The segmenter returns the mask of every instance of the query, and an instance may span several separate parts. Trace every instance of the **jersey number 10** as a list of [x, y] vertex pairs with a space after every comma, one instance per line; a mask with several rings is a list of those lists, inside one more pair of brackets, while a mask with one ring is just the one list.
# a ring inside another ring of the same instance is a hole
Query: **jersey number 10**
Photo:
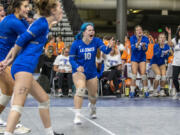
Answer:
[[90, 60], [91, 58], [91, 53], [84, 53], [85, 57], [85, 60]]

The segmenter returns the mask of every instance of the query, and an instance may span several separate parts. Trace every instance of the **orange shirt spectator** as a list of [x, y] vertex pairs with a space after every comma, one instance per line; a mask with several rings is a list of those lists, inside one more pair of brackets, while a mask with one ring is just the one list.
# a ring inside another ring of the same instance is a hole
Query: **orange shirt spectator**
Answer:
[[130, 41], [126, 36], [125, 38], [125, 48], [122, 54], [121, 59], [126, 61], [126, 63], [131, 63], [131, 46]]
[[53, 50], [53, 55], [57, 56], [58, 55], [57, 50], [57, 44], [55, 42], [55, 38], [53, 36], [49, 36], [49, 42], [46, 44], [45, 49], [45, 50], [49, 50], [48, 49], [49, 46], [53, 46], [54, 52]]
[[146, 52], [146, 59], [148, 60], [152, 59], [153, 55], [153, 50], [155, 42], [154, 38], [150, 35], [148, 31], [145, 30], [144, 33], [144, 35], [148, 37], [149, 40], [148, 49]]
[[173, 59], [173, 55], [172, 55], [168, 57], [168, 63], [172, 63]]
[[64, 49], [65, 45], [65, 44], [62, 40], [61, 36], [59, 36], [56, 38], [57, 44], [57, 48], [58, 54], [62, 54], [62, 50]]

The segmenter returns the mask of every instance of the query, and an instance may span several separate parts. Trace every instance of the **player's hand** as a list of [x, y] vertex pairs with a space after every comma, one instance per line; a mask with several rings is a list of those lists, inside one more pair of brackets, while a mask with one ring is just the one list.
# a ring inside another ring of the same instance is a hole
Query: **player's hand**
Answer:
[[171, 51], [169, 50], [168, 50], [164, 52], [164, 56], [165, 55], [169, 54], [167, 53]]
[[7, 66], [7, 62], [6, 61], [2, 61], [1, 63], [0, 61], [0, 74], [5, 70]]
[[84, 72], [84, 68], [81, 66], [80, 65], [77, 69], [78, 72]]
[[165, 27], [166, 32], [169, 34], [171, 34], [171, 28]]
[[146, 48], [145, 44], [146, 45], [147, 44], [143, 42], [142, 45], [143, 50], [147, 49]]

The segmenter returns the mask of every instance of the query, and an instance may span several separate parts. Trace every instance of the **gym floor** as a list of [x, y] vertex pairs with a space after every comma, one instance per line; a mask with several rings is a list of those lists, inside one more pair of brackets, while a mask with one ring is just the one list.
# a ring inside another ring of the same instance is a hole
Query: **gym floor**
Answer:
[[[97, 114], [98, 118], [94, 120], [89, 118], [89, 112], [87, 107], [88, 103], [87, 97], [84, 101], [82, 112], [82, 116], [83, 125], [74, 125], [73, 122], [74, 115], [73, 110], [73, 98], [63, 97], [64, 98], [59, 98], [51, 96], [51, 107], [50, 109], [51, 113], [52, 125], [55, 131], [62, 132], [66, 135], [180, 135], [179, 131], [180, 119], [179, 115], [180, 113], [180, 101], [176, 100], [177, 101], [173, 100], [169, 97], [161, 98], [151, 98], [153, 97], [147, 99], [143, 98], [137, 98], [131, 99], [124, 97], [125, 98], [107, 97], [99, 97], [97, 104]], [[22, 115], [21, 122], [22, 124], [29, 128], [31, 128], [31, 132], [26, 135], [44, 135], [43, 127], [38, 113], [37, 102], [29, 95]], [[2, 114], [2, 119], [6, 120], [10, 108], [8, 106]]]

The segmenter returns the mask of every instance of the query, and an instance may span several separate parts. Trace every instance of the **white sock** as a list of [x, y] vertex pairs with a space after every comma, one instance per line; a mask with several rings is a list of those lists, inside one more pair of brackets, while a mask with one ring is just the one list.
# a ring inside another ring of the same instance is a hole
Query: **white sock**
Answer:
[[131, 92], [135, 92], [135, 86], [131, 86]]
[[146, 85], [144, 88], [144, 92], [148, 92], [148, 87]]
[[14, 135], [12, 133], [6, 131], [5, 130], [4, 135]]
[[46, 135], [54, 135], [54, 133], [52, 127], [48, 127], [50, 128], [45, 128], [45, 131]]
[[81, 109], [74, 109], [75, 111], [75, 115], [80, 115], [81, 111]]

